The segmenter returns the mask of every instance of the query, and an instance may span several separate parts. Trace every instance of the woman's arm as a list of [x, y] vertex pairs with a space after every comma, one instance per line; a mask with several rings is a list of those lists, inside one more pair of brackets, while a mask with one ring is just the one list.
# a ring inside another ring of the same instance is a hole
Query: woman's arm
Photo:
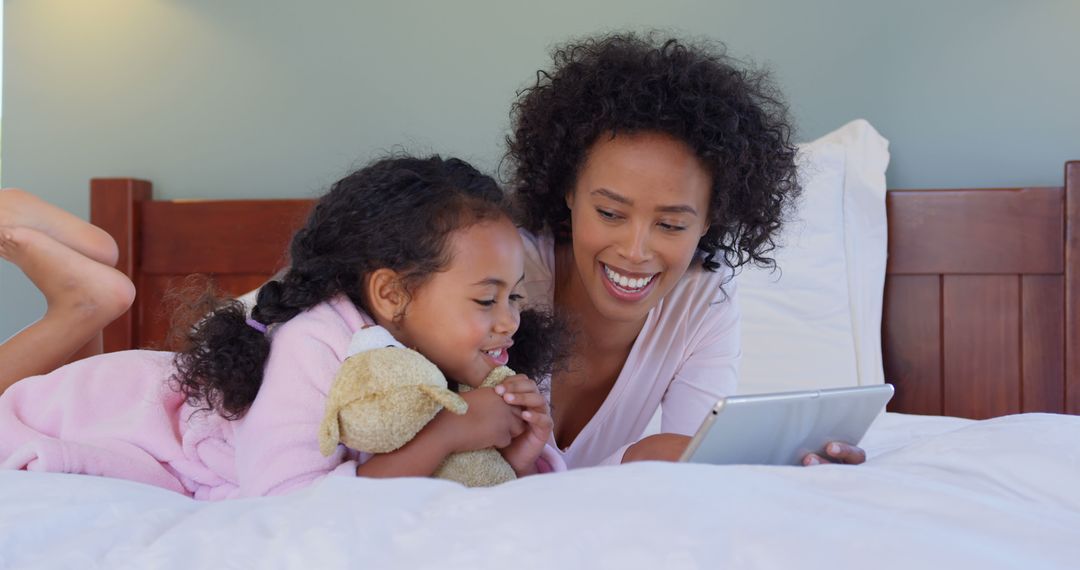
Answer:
[[830, 463], [851, 464], [860, 464], [865, 462], [866, 458], [865, 451], [860, 447], [846, 443], [838, 442], [831, 442], [826, 446], [824, 455], [813, 453], [808, 454], [804, 457], [802, 462], [804, 466], [811, 466]]
[[[736, 392], [741, 351], [741, 316], [739, 308], [736, 281], [731, 281], [724, 285], [726, 296], [722, 302], [707, 306], [702, 324], [686, 341], [685, 351], [686, 357], [670, 380], [662, 401], [661, 433], [630, 444], [617, 452], [620, 461], [625, 462], [646, 460], [677, 461], [708, 412], [722, 396], [731, 395]], [[707, 298], [699, 298], [697, 302], [708, 303]], [[716, 281], [706, 280], [706, 285]]]
[[622, 457], [622, 463], [650, 460], [676, 462], [681, 457], [692, 437], [679, 434], [661, 433], [649, 436], [638, 441], [628, 447]]
[[[736, 288], [731, 281], [728, 304], [713, 306], [700, 335], [692, 336], [690, 355], [680, 367], [668, 388], [663, 399], [661, 433], [644, 438], [625, 447], [621, 458], [622, 462], [649, 460], [678, 461], [703, 419], [720, 397], [736, 393], [739, 361], [741, 357], [741, 316], [737, 302]], [[824, 454], [808, 454], [802, 463], [806, 466], [829, 463], [859, 464], [865, 462], [865, 452], [857, 446], [834, 441], [826, 447]]]

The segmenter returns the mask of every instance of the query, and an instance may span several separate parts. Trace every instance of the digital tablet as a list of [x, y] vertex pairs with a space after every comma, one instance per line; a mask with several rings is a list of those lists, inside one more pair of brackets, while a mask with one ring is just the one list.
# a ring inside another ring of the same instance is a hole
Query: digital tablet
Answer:
[[893, 395], [893, 385], [881, 385], [756, 395], [744, 395], [722, 398], [708, 414], [680, 459], [684, 462], [718, 464], [800, 465], [805, 455], [814, 451], [824, 456], [824, 445], [834, 441], [857, 445]]

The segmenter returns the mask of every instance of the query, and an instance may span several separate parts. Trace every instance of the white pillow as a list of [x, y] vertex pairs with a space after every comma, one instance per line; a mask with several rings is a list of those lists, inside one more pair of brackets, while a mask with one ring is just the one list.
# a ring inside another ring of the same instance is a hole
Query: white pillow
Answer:
[[859, 380], [859, 385], [884, 384], [881, 331], [887, 251], [886, 172], [890, 158], [887, 141], [867, 121], [859, 119], [819, 139], [842, 144], [847, 151], [844, 188], [845, 236], [845, 248], [848, 261], [848, 277]]
[[889, 161], [888, 143], [866, 120], [856, 120], [814, 141], [799, 145], [799, 179], [804, 188], [796, 213], [781, 232], [774, 256], [778, 269], [774, 271], [746, 267], [738, 277], [743, 331], [743, 356], [738, 393], [761, 393], [816, 388], [878, 384], [883, 382], [880, 329], [886, 255], [885, 170]]

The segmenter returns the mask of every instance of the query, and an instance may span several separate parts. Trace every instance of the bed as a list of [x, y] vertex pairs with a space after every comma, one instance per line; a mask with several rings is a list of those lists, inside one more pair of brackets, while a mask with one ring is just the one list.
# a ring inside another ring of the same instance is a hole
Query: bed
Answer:
[[[426, 567], [621, 568], [924, 567], [1069, 568], [1080, 562], [1080, 409], [1080, 162], [1068, 162], [1061, 187], [884, 191], [884, 164], [880, 164], [880, 216], [887, 216], [887, 260], [864, 257], [870, 238], [853, 240], [863, 251], [848, 249], [844, 261], [856, 271], [881, 263], [869, 286], [869, 315], [844, 317], [871, 333], [846, 351], [854, 360], [842, 363], [853, 384], [889, 380], [897, 394], [862, 443], [870, 458], [864, 466], [785, 467], [636, 464], [525, 478], [493, 489], [466, 489], [448, 482], [422, 479], [380, 481], [331, 477], [289, 496], [204, 504], [161, 489], [118, 480], [62, 474], [0, 472], [0, 567], [120, 566], [125, 567]], [[91, 220], [114, 236], [121, 250], [119, 266], [135, 283], [139, 294], [132, 309], [104, 331], [105, 350], [165, 346], [169, 322], [161, 307], [167, 290], [189, 273], [209, 273], [223, 290], [236, 295], [253, 289], [285, 265], [284, 246], [313, 203], [309, 200], [154, 200], [150, 181], [110, 177], [91, 181]], [[859, 283], [852, 281], [842, 305], [857, 308]], [[850, 183], [854, 155], [850, 148], [838, 176]], [[868, 379], [861, 369], [871, 368], [878, 379]]]

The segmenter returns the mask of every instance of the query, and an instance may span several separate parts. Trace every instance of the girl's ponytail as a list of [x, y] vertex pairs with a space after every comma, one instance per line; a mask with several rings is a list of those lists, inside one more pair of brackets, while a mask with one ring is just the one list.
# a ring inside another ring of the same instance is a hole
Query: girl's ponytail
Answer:
[[176, 355], [174, 362], [177, 371], [174, 378], [190, 404], [214, 411], [230, 420], [242, 417], [254, 400], [261, 386], [264, 368], [270, 351], [270, 338], [260, 329], [285, 322], [333, 295], [336, 291], [325, 280], [305, 278], [301, 271], [291, 268], [280, 281], [269, 281], [261, 287], [249, 321], [244, 304], [235, 300], [217, 301], [213, 310], [186, 335], [186, 349]]
[[187, 350], [178, 353], [174, 359], [176, 373], [173, 378], [179, 385], [180, 392], [185, 395], [189, 404], [216, 411], [228, 419], [235, 419], [243, 415], [254, 399], [261, 384], [263, 367], [270, 351], [270, 342], [265, 334], [248, 324], [245, 306], [237, 300], [217, 301], [218, 306], [186, 335]]

